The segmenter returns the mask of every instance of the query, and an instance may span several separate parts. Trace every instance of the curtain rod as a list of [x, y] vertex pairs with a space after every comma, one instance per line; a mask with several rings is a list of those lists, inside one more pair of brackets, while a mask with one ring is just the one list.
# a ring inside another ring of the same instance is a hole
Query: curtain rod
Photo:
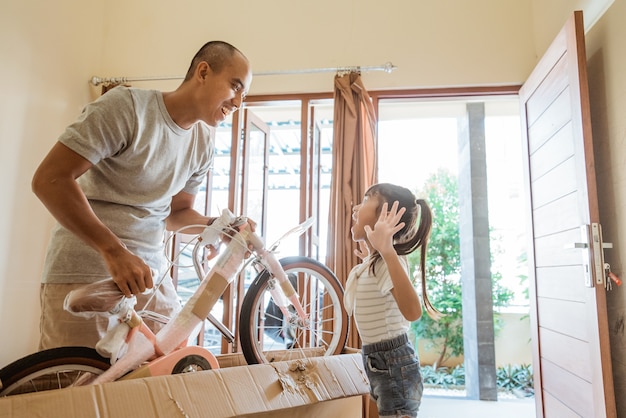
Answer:
[[[316, 73], [331, 72], [336, 72], [341, 74], [353, 72], [378, 71], [382, 71], [389, 73], [398, 68], [390, 62], [388, 62], [381, 66], [359, 66], [345, 67], [325, 68], [311, 69], [291, 70], [275, 71], [257, 72], [252, 74], [255, 76], [282, 75]], [[94, 76], [90, 79], [90, 83], [95, 86], [102, 84], [119, 84], [138, 81], [151, 81], [174, 80], [179, 80], [184, 79], [184, 76], [162, 76], [140, 77], [104, 77]]]

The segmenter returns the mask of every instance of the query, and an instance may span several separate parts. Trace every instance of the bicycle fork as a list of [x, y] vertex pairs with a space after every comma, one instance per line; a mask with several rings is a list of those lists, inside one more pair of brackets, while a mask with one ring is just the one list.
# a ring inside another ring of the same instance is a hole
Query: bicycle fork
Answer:
[[273, 252], [267, 251], [260, 240], [254, 241], [252, 243], [260, 259], [260, 261], [274, 277], [279, 282], [280, 290], [273, 286], [268, 289], [273, 299], [275, 304], [279, 307], [285, 318], [289, 318], [291, 314], [288, 309], [289, 302], [293, 305], [301, 320], [305, 322], [308, 316], [305, 312], [300, 302], [299, 296], [296, 291]]

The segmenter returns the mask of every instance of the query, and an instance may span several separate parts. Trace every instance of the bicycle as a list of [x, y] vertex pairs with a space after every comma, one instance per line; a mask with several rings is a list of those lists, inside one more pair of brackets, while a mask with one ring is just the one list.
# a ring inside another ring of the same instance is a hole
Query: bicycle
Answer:
[[[200, 285], [178, 313], [168, 320], [153, 312], [143, 310], [135, 311], [133, 301], [124, 297], [111, 279], [100, 289], [104, 292], [120, 292], [114, 297], [75, 298], [73, 309], [93, 309], [98, 312], [112, 312], [120, 318], [118, 329], [124, 324], [128, 329], [127, 334], [121, 333], [127, 350], [120, 355], [114, 350], [110, 359], [102, 356], [95, 349], [83, 347], [63, 347], [46, 350], [26, 356], [0, 369], [0, 396], [4, 396], [140, 377], [182, 373], [219, 368], [217, 357], [204, 347], [187, 344], [207, 318], [231, 343], [234, 336], [227, 327], [210, 314], [212, 308], [231, 282], [251, 263], [258, 273], [245, 294], [242, 304], [239, 331], [242, 352], [248, 364], [264, 363], [297, 357], [336, 355], [341, 353], [345, 346], [349, 323], [342, 301], [343, 289], [337, 278], [326, 266], [314, 259], [302, 256], [293, 256], [277, 260], [275, 250], [283, 239], [290, 235], [303, 232], [312, 224], [310, 219], [285, 234], [274, 244], [267, 249], [259, 236], [249, 230], [247, 220], [224, 209], [222, 216], [195, 237], [193, 249], [193, 265], [201, 280]], [[210, 247], [217, 248], [221, 243], [225, 246], [208, 272], [204, 271], [201, 252]], [[148, 329], [141, 318], [150, 318], [166, 324], [156, 334]], [[282, 342], [278, 347], [274, 346], [282, 337]], [[90, 288], [86, 293], [94, 295]]]

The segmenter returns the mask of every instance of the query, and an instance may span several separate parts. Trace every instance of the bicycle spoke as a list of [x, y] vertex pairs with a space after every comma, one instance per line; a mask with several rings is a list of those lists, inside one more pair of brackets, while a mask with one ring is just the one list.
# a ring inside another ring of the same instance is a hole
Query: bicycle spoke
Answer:
[[[315, 355], [324, 355], [339, 354], [343, 348], [347, 335], [348, 319], [342, 305], [342, 289], [335, 276], [321, 263], [306, 257], [289, 257], [280, 261], [299, 297], [302, 309], [306, 316], [302, 318], [295, 313], [295, 309], [283, 318], [283, 310], [279, 310], [269, 296], [269, 287], [274, 285], [267, 272], [262, 272], [249, 288], [242, 309], [240, 333], [242, 348], [248, 362], [266, 362], [281, 358], [285, 355], [304, 357]], [[269, 353], [275, 350], [284, 351], [278, 356]]]
[[10, 364], [0, 370], [0, 379], [4, 385], [0, 389], [0, 396], [5, 396], [58, 389], [78, 385], [82, 382], [87, 382], [95, 376], [99, 375], [110, 366], [109, 360], [102, 357], [95, 350], [84, 347], [62, 347], [43, 351], [29, 355]]

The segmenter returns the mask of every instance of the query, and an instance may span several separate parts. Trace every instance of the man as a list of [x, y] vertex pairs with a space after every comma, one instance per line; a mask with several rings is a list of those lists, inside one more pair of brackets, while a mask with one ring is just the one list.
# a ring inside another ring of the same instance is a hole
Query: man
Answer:
[[[163, 230], [175, 230], [186, 225], [212, 223], [211, 219], [193, 210], [194, 197], [212, 164], [214, 127], [240, 107], [249, 89], [252, 78], [250, 63], [241, 52], [228, 43], [214, 40], [206, 44], [197, 52], [181, 85], [175, 91], [163, 92], [122, 87], [114, 88], [86, 107], [78, 119], [66, 129], [35, 172], [32, 182], [34, 192], [58, 222], [52, 234], [45, 261], [41, 291], [40, 349], [74, 345], [94, 347], [107, 329], [107, 319], [76, 317], [63, 310], [63, 300], [69, 291], [84, 284], [111, 277], [125, 296], [137, 295], [139, 306], [143, 307], [141, 293], [154, 286], [151, 269], [158, 271], [160, 278], [166, 269], [163, 247]], [[161, 285], [150, 309], [169, 316], [180, 308], [171, 279], [167, 278]]]

